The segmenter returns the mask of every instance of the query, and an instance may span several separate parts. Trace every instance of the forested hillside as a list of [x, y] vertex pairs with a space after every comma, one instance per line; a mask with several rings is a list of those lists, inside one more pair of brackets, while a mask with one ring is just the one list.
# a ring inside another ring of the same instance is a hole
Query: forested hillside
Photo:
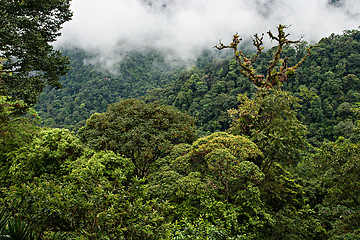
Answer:
[[[189, 69], [172, 67], [159, 52], [151, 51], [144, 53], [133, 53], [112, 69], [119, 72], [115, 75], [103, 69], [100, 65], [86, 64], [87, 60], [97, 58], [80, 50], [72, 49], [64, 51], [64, 55], [70, 55], [72, 69], [61, 81], [63, 88], [59, 90], [47, 88], [41, 96], [36, 108], [43, 121], [44, 126], [57, 127], [63, 127], [75, 130], [84, 125], [86, 119], [96, 112], [103, 112], [109, 104], [116, 102], [123, 98], [141, 97], [148, 101], [160, 101], [165, 104], [172, 105], [181, 110], [186, 111], [197, 119], [197, 125], [201, 134], [209, 134], [215, 131], [223, 131], [231, 125], [226, 111], [238, 105], [237, 94], [246, 93], [250, 96], [255, 92], [255, 88], [244, 76], [239, 73], [235, 60], [230, 58], [217, 58], [211, 62], [213, 58], [209, 53], [198, 59], [198, 64]], [[346, 31], [341, 35], [332, 35], [321, 40], [318, 47], [314, 48], [310, 57], [299, 69], [296, 75], [283, 88], [292, 92], [302, 100], [298, 113], [298, 118], [309, 127], [309, 138], [312, 143], [318, 145], [323, 139], [336, 140], [338, 136], [350, 137], [356, 124], [356, 113], [352, 111], [360, 100], [360, 82], [358, 75], [360, 60], [359, 30]], [[307, 43], [301, 43], [295, 48], [287, 49], [282, 53], [290, 58], [289, 63], [299, 60], [304, 53]], [[260, 55], [255, 67], [259, 72], [263, 72], [272, 56], [274, 48]]]
[[[52, 47], [61, 25], [71, 18], [69, 1], [60, 0], [42, 1], [24, 1], [0, 1], [0, 4], [0, 56], [0, 239], [75, 239], [79, 240], [102, 239], [140, 240], [145, 239], [280, 240], [360, 239], [360, 145], [359, 141], [360, 99], [359, 67], [360, 63], [360, 32], [356, 30], [346, 31], [341, 35], [332, 35], [311, 46], [299, 40], [291, 40], [285, 25], [279, 24], [276, 31], [253, 37], [254, 52], [241, 51], [241, 37], [236, 33], [229, 45], [220, 42], [215, 48], [233, 56], [219, 58], [205, 52], [193, 67], [174, 67], [157, 51], [133, 52], [106, 71], [94, 61], [99, 56], [76, 49], [63, 50], [63, 54], [70, 55], [72, 70], [66, 57]], [[263, 48], [263, 37], [271, 38], [275, 46], [268, 51]]]
[[64, 127], [70, 129], [77, 129], [84, 125], [87, 118], [96, 112], [103, 112], [109, 104], [119, 101], [123, 98], [133, 98], [145, 95], [147, 90], [165, 85], [171, 81], [177, 79], [178, 73], [181, 69], [174, 70], [162, 55], [156, 51], [134, 52], [125, 57], [119, 64], [115, 64], [106, 70], [100, 62], [97, 55], [88, 53], [78, 49], [63, 50], [63, 54], [69, 56], [71, 61], [71, 69], [67, 75], [61, 78], [62, 89], [57, 90], [48, 88], [40, 95], [40, 99], [36, 108], [44, 122], [44, 126], [57, 127]]
[[[332, 35], [321, 40], [318, 47], [313, 49], [312, 53], [304, 64], [300, 66], [295, 76], [285, 84], [284, 89], [292, 92], [302, 100], [298, 113], [298, 118], [309, 127], [309, 139], [314, 144], [319, 144], [323, 139], [336, 140], [338, 136], [350, 137], [356, 124], [355, 112], [350, 109], [357, 107], [360, 95], [359, 73], [360, 55], [360, 34], [358, 30], [346, 31], [341, 35]], [[182, 74], [180, 78], [165, 87], [152, 90], [147, 94], [146, 99], [151, 100], [161, 100], [165, 103], [175, 106], [180, 109], [186, 111], [191, 115], [197, 118], [197, 123], [201, 131], [205, 133], [226, 130], [229, 126], [227, 110], [236, 107], [237, 103], [236, 95], [247, 92], [250, 97], [255, 91], [255, 87], [239, 72], [235, 60], [227, 60], [217, 60], [202, 70], [194, 68]], [[290, 48], [283, 51], [283, 55], [288, 56], [290, 64], [300, 60], [305, 53], [306, 43], [301, 43], [295, 48]], [[258, 63], [254, 66], [260, 73], [265, 74], [266, 68], [276, 48], [274, 48], [259, 56]]]
[[350, 137], [356, 124], [356, 111], [352, 108], [357, 108], [360, 100], [360, 81], [359, 77], [360, 69], [360, 33], [357, 29], [350, 31], [344, 31], [343, 35], [332, 35], [321, 40], [318, 47], [313, 50], [312, 54], [299, 70], [294, 79], [288, 83], [286, 89], [294, 93], [303, 100], [301, 109], [298, 116], [300, 120], [309, 126], [310, 137], [314, 142], [318, 142], [325, 138], [331, 140], [336, 140], [339, 136]]

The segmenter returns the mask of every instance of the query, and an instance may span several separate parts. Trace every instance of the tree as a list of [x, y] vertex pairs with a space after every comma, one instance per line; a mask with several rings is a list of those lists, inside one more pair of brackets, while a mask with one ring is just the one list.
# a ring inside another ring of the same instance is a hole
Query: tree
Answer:
[[256, 86], [264, 88], [271, 88], [275, 86], [280, 86], [295, 74], [296, 69], [310, 56], [310, 50], [315, 46], [312, 46], [307, 49], [308, 53], [295, 65], [291, 67], [288, 66], [288, 62], [289, 58], [282, 58], [281, 53], [284, 47], [291, 44], [295, 44], [300, 42], [300, 40], [294, 41], [287, 39], [290, 34], [285, 34], [284, 29], [289, 27], [284, 25], [279, 24], [278, 29], [278, 35], [276, 36], [270, 31], [267, 32], [271, 40], [278, 42], [277, 48], [269, 65], [266, 72], [266, 76], [256, 73], [253, 65], [264, 48], [263, 45], [263, 38], [264, 34], [261, 35], [261, 37], [257, 34], [254, 35], [253, 44], [256, 47], [257, 51], [253, 59], [247, 58], [241, 50], [238, 50], [238, 46], [241, 41], [242, 40], [238, 34], [234, 34], [233, 41], [230, 45], [225, 45], [221, 42], [214, 47], [220, 50], [227, 48], [232, 48], [234, 51], [234, 55], [240, 67], [240, 72], [246, 77], [250, 79]]
[[[232, 135], [224, 132], [217, 132], [208, 136], [200, 138], [193, 143], [190, 147], [185, 145], [179, 147], [170, 155], [172, 159], [163, 160], [163, 165], [158, 171], [151, 174], [148, 179], [148, 185], [155, 198], [164, 199], [175, 205], [174, 209], [170, 212], [171, 222], [176, 222], [176, 234], [192, 235], [185, 239], [231, 239], [235, 236], [246, 239], [261, 239], [272, 226], [273, 221], [261, 199], [261, 194], [258, 187], [264, 179], [264, 175], [256, 164], [261, 158], [262, 154], [256, 145], [245, 137]], [[193, 228], [198, 225], [198, 231]]]
[[10, 74], [2, 74], [0, 80], [0, 95], [9, 96], [26, 101], [25, 103], [32, 104], [36, 103], [38, 96], [46, 85], [57, 88], [62, 87], [58, 80], [60, 76], [66, 74], [69, 69], [69, 62], [67, 58], [62, 56], [60, 51], [55, 50], [50, 43], [55, 41], [60, 34], [61, 25], [72, 18], [72, 14], [69, 8], [69, 4], [70, 0], [25, 0], [21, 1], [11, 0], [2, 0], [0, 4], [0, 58], [3, 62], [3, 66], [0, 70], [1, 73], [5, 72]]
[[284, 47], [292, 44], [296, 44], [300, 42], [300, 40], [292, 41], [287, 38], [289, 35], [284, 32], [284, 28], [285, 29], [289, 27], [285, 25], [279, 24], [278, 28], [278, 35], [276, 36], [270, 31], [267, 32], [270, 38], [278, 43], [276, 50], [266, 72], [266, 76], [256, 73], [253, 65], [257, 60], [263, 49], [263, 33], [261, 37], [257, 34], [254, 35], [253, 44], [257, 49], [256, 53], [252, 59], [247, 58], [241, 50], [238, 50], [238, 46], [241, 41], [242, 40], [238, 34], [233, 35], [233, 42], [229, 45], [225, 45], [220, 41], [218, 45], [214, 46], [219, 50], [226, 48], [232, 48], [234, 51], [234, 55], [240, 67], [240, 71], [244, 76], [248, 78], [257, 86], [263, 88], [271, 88], [275, 86], [280, 86], [295, 74], [296, 69], [310, 56], [310, 50], [315, 46], [312, 46], [307, 49], [307, 53], [298, 63], [291, 67], [288, 66], [289, 57], [284, 58], [280, 57]]
[[233, 134], [247, 136], [255, 143], [264, 154], [264, 160], [261, 164], [262, 170], [266, 173], [274, 162], [279, 162], [287, 164], [295, 164], [299, 159], [301, 151], [308, 146], [306, 139], [307, 127], [300, 122], [296, 117], [296, 113], [292, 108], [299, 100], [288, 92], [276, 89], [263, 89], [258, 91], [254, 99], [250, 99], [245, 95], [239, 95], [240, 104], [238, 108], [229, 110], [229, 114], [233, 117], [233, 122], [229, 132]]
[[39, 177], [44, 174], [53, 175], [58, 177], [65, 174], [64, 169], [62, 166], [66, 161], [73, 161], [84, 153], [85, 147], [78, 138], [65, 129], [45, 129], [37, 133], [37, 137], [34, 137], [30, 143], [23, 146], [8, 154], [10, 161], [12, 165], [10, 169], [14, 179], [18, 183], [31, 180], [35, 177]]
[[192, 143], [196, 137], [196, 131], [193, 118], [169, 106], [161, 105], [157, 103], [146, 103], [142, 101], [133, 99], [127, 99], [109, 106], [107, 112], [93, 114], [87, 121], [85, 126], [79, 130], [79, 135], [83, 141], [98, 150], [111, 150], [117, 153], [122, 154], [132, 160], [136, 168], [136, 175], [140, 177], [144, 177], [148, 174], [152, 164], [169, 153], [174, 144], [183, 143]]
[[228, 199], [230, 192], [233, 192], [239, 189], [239, 183], [246, 182], [244, 183], [251, 182], [254, 184], [259, 183], [263, 177], [263, 174], [255, 163], [257, 163], [261, 157], [261, 153], [257, 146], [247, 138], [240, 136], [235, 136], [222, 132], [212, 133], [210, 136], [201, 138], [194, 142], [189, 152], [181, 158], [183, 162], [185, 160], [189, 166], [188, 169], [193, 171], [197, 171], [209, 177], [214, 187], [225, 193], [226, 199]]
[[306, 54], [302, 57], [298, 63], [291, 67], [288, 66], [288, 57], [283, 58], [281, 54], [286, 46], [299, 43], [301, 40], [293, 41], [288, 39], [289, 35], [283, 31], [288, 27], [280, 24], [277, 29], [278, 33], [276, 37], [271, 31], [267, 31], [270, 38], [278, 43], [266, 71], [266, 76], [256, 73], [253, 65], [257, 60], [263, 49], [263, 33], [261, 37], [257, 34], [254, 35], [253, 44], [257, 49], [257, 51], [253, 58], [247, 58], [241, 50], [238, 50], [238, 46], [241, 40], [242, 40], [238, 34], [234, 35], [233, 42], [228, 46], [220, 42], [215, 48], [221, 50], [225, 48], [233, 48], [235, 58], [240, 67], [239, 72], [246, 77], [257, 86], [258, 90], [254, 99], [250, 99], [245, 95], [239, 95], [240, 105], [238, 109], [229, 110], [229, 113], [233, 119], [232, 125], [229, 131], [233, 134], [248, 136], [258, 146], [265, 156], [265, 161], [261, 164], [262, 171], [266, 173], [275, 161], [286, 162], [284, 161], [293, 162], [298, 154], [300, 149], [305, 147], [307, 143], [305, 138], [306, 134], [306, 126], [301, 123], [296, 117], [296, 113], [293, 109], [299, 100], [295, 97], [280, 89], [284, 82], [294, 75], [299, 66], [310, 56], [310, 51], [314, 46], [309, 47]]

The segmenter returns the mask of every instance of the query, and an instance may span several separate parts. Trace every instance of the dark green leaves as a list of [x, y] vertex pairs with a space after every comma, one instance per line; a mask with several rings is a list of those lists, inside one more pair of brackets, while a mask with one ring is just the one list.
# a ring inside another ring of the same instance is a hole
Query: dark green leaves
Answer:
[[27, 103], [34, 104], [45, 85], [57, 88], [61, 86], [58, 81], [60, 76], [65, 74], [68, 70], [68, 62], [67, 58], [63, 57], [60, 52], [54, 50], [49, 43], [54, 42], [59, 35], [59, 31], [63, 23], [71, 19], [72, 14], [69, 8], [69, 0], [28, 0], [23, 2], [13, 1], [0, 1], [0, 58], [5, 60], [2, 72], [12, 73], [1, 76], [0, 87], [0, 95], [9, 96], [24, 100]]
[[266, 172], [274, 161], [278, 161], [288, 164], [296, 163], [299, 159], [299, 153], [309, 145], [306, 140], [307, 128], [296, 117], [296, 113], [293, 107], [298, 105], [299, 100], [288, 92], [276, 89], [262, 89], [257, 92], [254, 99], [250, 99], [245, 95], [239, 95], [240, 104], [239, 109], [228, 110], [234, 120], [229, 132], [236, 134], [247, 136], [258, 146], [265, 156], [265, 160], [262, 164], [262, 169]]
[[117, 153], [122, 154], [132, 160], [136, 168], [136, 172], [138, 176], [143, 177], [147, 175], [152, 164], [158, 159], [167, 155], [175, 143], [191, 143], [195, 138], [195, 131], [194, 120], [187, 115], [171, 107], [154, 103], [148, 103], [133, 99], [128, 99], [119, 102], [110, 106], [107, 111], [101, 114], [94, 114], [87, 120], [86, 124], [79, 132], [81, 139], [95, 149], [100, 150], [111, 150]]

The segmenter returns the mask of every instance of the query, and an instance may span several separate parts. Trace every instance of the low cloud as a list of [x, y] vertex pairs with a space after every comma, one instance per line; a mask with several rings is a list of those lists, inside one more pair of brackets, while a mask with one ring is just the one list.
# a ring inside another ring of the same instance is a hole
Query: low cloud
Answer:
[[[187, 61], [193, 59], [204, 49], [212, 49], [220, 38], [225, 43], [231, 42], [233, 33], [238, 32], [244, 39], [248, 39], [255, 33], [261, 33], [269, 30], [276, 31], [276, 26], [280, 23], [292, 26], [288, 30], [294, 40], [305, 34], [304, 40], [313, 43], [333, 33], [340, 33], [344, 30], [357, 28], [360, 24], [360, 4], [355, 0], [251, 0], [152, 0], [72, 0], [73, 20], [65, 24], [60, 38], [55, 45], [63, 47], [75, 47], [96, 53], [103, 62], [108, 65], [121, 60], [122, 56], [131, 51], [152, 48], [161, 49], [170, 56]], [[330, 1], [335, 3], [329, 5]]]

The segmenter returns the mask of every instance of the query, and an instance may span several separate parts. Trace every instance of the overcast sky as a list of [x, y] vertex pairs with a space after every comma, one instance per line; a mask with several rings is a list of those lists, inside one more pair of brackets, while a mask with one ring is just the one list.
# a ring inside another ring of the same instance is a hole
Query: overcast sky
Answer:
[[255, 33], [265, 32], [269, 30], [276, 31], [276, 26], [280, 23], [292, 26], [288, 31], [292, 34], [290, 38], [295, 40], [301, 35], [305, 35], [304, 40], [313, 43], [333, 33], [340, 33], [344, 30], [358, 28], [360, 24], [360, 0], [340, 0], [338, 4], [332, 7], [328, 4], [329, 0], [72, 0], [71, 7], [74, 13], [73, 20], [65, 24], [57, 44], [64, 46], [73, 46], [101, 53], [102, 58], [111, 61], [131, 50], [147, 48], [159, 48], [173, 52], [177, 56], [185, 60], [193, 58], [203, 49], [211, 49], [221, 38], [225, 44], [230, 42], [234, 33], [239, 32], [244, 39], [249, 39]]

